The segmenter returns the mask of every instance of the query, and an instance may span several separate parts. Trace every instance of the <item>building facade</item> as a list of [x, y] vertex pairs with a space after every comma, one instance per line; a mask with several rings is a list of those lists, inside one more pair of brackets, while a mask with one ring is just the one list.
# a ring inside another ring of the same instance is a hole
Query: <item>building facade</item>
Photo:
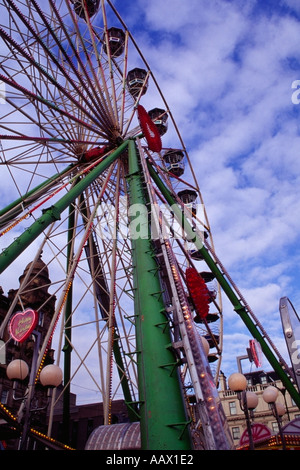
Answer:
[[[258, 397], [258, 404], [252, 414], [252, 425], [258, 423], [267, 427], [270, 431], [271, 435], [277, 435], [279, 431], [278, 423], [272, 412], [270, 405], [265, 402], [262, 396], [265, 389], [271, 385], [278, 389], [279, 393], [276, 402], [280, 403], [284, 406], [285, 412], [281, 419], [282, 428], [288, 423], [296, 418], [300, 418], [300, 411], [293, 401], [290, 395], [283, 386], [281, 381], [277, 377], [275, 372], [265, 372], [260, 370], [252, 373], [244, 373], [247, 380], [247, 390], [255, 393]], [[234, 444], [237, 449], [240, 445], [240, 440], [247, 427], [244, 413], [241, 409], [237, 393], [230, 390], [227, 383], [227, 378], [221, 372], [219, 394], [232, 436]]]
[[[18, 289], [10, 289], [6, 295], [0, 287], [0, 326], [1, 330], [0, 345], [0, 401], [13, 415], [17, 415], [28, 388], [28, 377], [21, 382], [9, 380], [6, 373], [7, 366], [12, 360], [20, 359], [26, 362], [30, 371], [38, 337], [41, 344], [46, 336], [54, 313], [56, 297], [47, 292], [51, 284], [47, 267], [41, 258], [28, 264], [25, 268], [23, 273], [19, 278], [20, 286], [24, 286], [17, 296]], [[36, 311], [38, 315], [38, 322], [33, 333], [23, 342], [17, 342], [11, 337], [9, 329], [9, 321], [6, 322], [8, 312], [11, 319], [16, 312], [22, 312], [29, 308]], [[30, 424], [36, 429], [43, 432], [47, 429], [46, 425], [47, 391], [38, 381], [35, 388], [33, 408], [39, 411], [32, 411]], [[15, 437], [8, 423], [0, 415], [0, 441], [4, 440], [10, 448], [15, 448], [18, 442], [8, 439]], [[49, 344], [43, 363], [44, 366], [54, 363], [54, 352]]]

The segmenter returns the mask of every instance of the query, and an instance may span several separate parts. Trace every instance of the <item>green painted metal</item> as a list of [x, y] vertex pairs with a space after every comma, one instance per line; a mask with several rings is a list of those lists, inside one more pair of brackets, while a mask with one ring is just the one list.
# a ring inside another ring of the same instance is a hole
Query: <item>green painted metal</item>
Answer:
[[[73, 284], [70, 285], [67, 296], [64, 315], [65, 319], [65, 331], [64, 329], [65, 339], [63, 348], [64, 358], [64, 386], [65, 388], [63, 396], [63, 411], [62, 434], [62, 441], [66, 444], [70, 445], [70, 395], [71, 391], [70, 386], [71, 373], [72, 333], [72, 316], [73, 290]], [[73, 203], [69, 207], [69, 217], [67, 254], [66, 269], [69, 273], [74, 253], [73, 250], [73, 241], [75, 233], [75, 208]]]
[[[191, 449], [191, 445], [180, 383], [176, 366], [176, 360], [172, 351], [169, 326], [165, 314], [165, 308], [163, 300], [157, 265], [150, 235], [143, 238], [149, 229], [148, 214], [143, 210], [148, 202], [143, 175], [134, 141], [129, 141], [129, 172], [128, 176], [129, 196], [131, 214], [129, 220], [132, 227], [137, 217], [141, 236], [131, 234], [133, 265], [133, 279], [134, 283], [136, 338], [139, 390], [141, 433], [141, 444], [143, 450], [178, 450]], [[141, 211], [134, 214], [134, 208]]]
[[63, 211], [67, 209], [78, 196], [104, 171], [115, 161], [126, 148], [129, 141], [125, 141], [113, 152], [102, 161], [81, 180], [64, 196], [50, 208], [44, 210], [43, 215], [39, 218], [21, 235], [0, 254], [0, 273], [2, 273], [48, 226], [52, 223], [59, 219]]
[[[67, 167], [61, 172], [56, 174], [52, 177], [46, 180], [25, 194], [8, 205], [4, 208], [0, 210], [0, 217], [3, 217], [4, 215], [9, 213], [12, 209], [17, 208], [18, 205], [22, 204], [22, 207], [18, 210], [13, 211], [12, 216], [5, 220], [10, 220], [17, 215], [22, 212], [23, 208], [26, 207], [26, 201], [29, 197], [32, 204], [32, 197], [40, 190], [52, 184], [74, 167], [73, 163]], [[0, 218], [0, 225], [2, 221]]]
[[204, 245], [202, 239], [194, 230], [184, 215], [183, 211], [178, 205], [169, 190], [164, 184], [155, 170], [152, 165], [148, 163], [149, 172], [153, 180], [162, 193], [168, 203], [171, 207], [177, 220], [183, 228], [189, 240], [193, 240], [196, 247], [201, 253], [207, 265], [215, 275], [224, 292], [232, 304], [235, 311], [238, 313], [251, 334], [260, 344], [263, 352], [265, 356], [299, 408], [300, 410], [300, 395], [297, 391], [288, 375], [284, 370], [252, 320], [248, 314], [246, 309], [241, 303], [235, 292], [227, 281], [208, 251]]

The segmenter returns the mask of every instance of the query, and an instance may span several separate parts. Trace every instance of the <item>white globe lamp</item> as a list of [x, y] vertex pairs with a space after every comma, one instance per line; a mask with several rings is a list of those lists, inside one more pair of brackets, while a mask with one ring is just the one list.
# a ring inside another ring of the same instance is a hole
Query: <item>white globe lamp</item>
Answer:
[[247, 384], [247, 380], [245, 376], [243, 374], [239, 373], [234, 373], [230, 375], [228, 379], [228, 385], [230, 389], [231, 390], [237, 392], [241, 392], [245, 390], [246, 390]]
[[28, 376], [29, 370], [28, 364], [23, 360], [19, 359], [15, 359], [8, 364], [6, 371], [7, 377], [11, 380], [23, 380]]
[[246, 394], [247, 406], [250, 411], [255, 409], [257, 407], [258, 403], [258, 397], [255, 392], [247, 391]]
[[263, 393], [263, 398], [265, 402], [270, 404], [275, 403], [276, 400], [278, 396], [278, 391], [275, 387], [271, 386], [270, 386], [266, 388]]
[[42, 370], [40, 374], [40, 381], [43, 386], [48, 387], [53, 387], [53, 388], [58, 386], [61, 384], [63, 375], [60, 367], [56, 365], [52, 364], [45, 366]]
[[200, 337], [203, 347], [204, 351], [206, 355], [206, 357], [209, 353], [210, 347], [208, 342], [205, 337], [201, 336]]

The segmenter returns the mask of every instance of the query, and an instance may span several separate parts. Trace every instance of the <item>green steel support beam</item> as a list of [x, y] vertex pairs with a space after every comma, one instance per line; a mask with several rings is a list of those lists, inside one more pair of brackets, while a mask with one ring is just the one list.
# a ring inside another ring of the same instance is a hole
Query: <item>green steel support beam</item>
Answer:
[[153, 180], [165, 198], [168, 204], [171, 206], [176, 218], [184, 230], [188, 239], [193, 240], [196, 247], [201, 253], [207, 265], [215, 275], [224, 292], [232, 304], [234, 309], [239, 315], [253, 337], [260, 343], [263, 353], [275, 371], [300, 410], [300, 395], [294, 386], [292, 382], [269, 347], [265, 340], [248, 314], [246, 309], [241, 303], [239, 299], [230, 285], [227, 281], [208, 251], [204, 245], [200, 236], [196, 234], [192, 227], [184, 215], [182, 210], [179, 206], [150, 163], [148, 163], [149, 172]]
[[115, 161], [126, 148], [129, 141], [125, 141], [113, 152], [102, 161], [89, 173], [64, 196], [54, 205], [48, 209], [44, 210], [43, 215], [39, 218], [21, 235], [8, 247], [0, 254], [0, 273], [2, 273], [49, 225], [59, 219], [63, 211], [67, 209], [86, 188], [104, 171]]
[[[32, 198], [32, 196], [38, 192], [41, 189], [56, 181], [59, 177], [61, 177], [74, 167], [73, 163], [72, 165], [70, 165], [61, 172], [56, 174], [52, 177], [46, 180], [45, 181], [26, 193], [26, 194], [20, 197], [14, 201], [4, 208], [0, 210], [0, 226], [1, 224], [1, 217], [2, 217], [10, 211], [15, 208], [20, 204], [25, 203], [28, 198]], [[23, 210], [23, 206], [20, 210], [17, 210], [13, 212], [13, 216], [11, 217], [14, 217]], [[8, 220], [10, 220], [9, 217]]]
[[[129, 218], [131, 229], [136, 222], [141, 230], [139, 237], [137, 233], [132, 233], [133, 279], [134, 284], [135, 300], [136, 341], [137, 351], [141, 432], [141, 445], [143, 450], [178, 450], [191, 449], [191, 445], [182, 394], [174, 355], [170, 348], [171, 341], [169, 327], [165, 314], [165, 310], [155, 255], [149, 233], [148, 213], [144, 210], [148, 201], [142, 172], [134, 141], [129, 141], [129, 173], [127, 177], [129, 189], [130, 214]], [[145, 233], [149, 234], [143, 238]]]
[[[64, 384], [65, 390], [63, 396], [63, 411], [62, 434], [62, 441], [66, 444], [70, 445], [70, 392], [71, 394], [70, 385], [71, 374], [72, 332], [72, 316], [73, 290], [73, 283], [68, 290], [64, 314], [65, 320], [65, 340], [63, 349], [64, 355]], [[69, 273], [73, 257], [73, 241], [75, 233], [75, 208], [73, 203], [69, 207], [68, 243], [67, 248], [67, 260], [66, 269]]]

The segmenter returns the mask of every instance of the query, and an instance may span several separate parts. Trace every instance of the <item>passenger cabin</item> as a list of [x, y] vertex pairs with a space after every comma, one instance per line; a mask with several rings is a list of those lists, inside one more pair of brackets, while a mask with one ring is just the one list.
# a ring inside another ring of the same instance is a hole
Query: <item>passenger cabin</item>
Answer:
[[209, 303], [210, 303], [216, 299], [217, 295], [217, 285], [215, 279], [215, 274], [209, 271], [201, 271], [199, 274], [206, 284], [209, 292]]
[[103, 37], [104, 47], [103, 45], [104, 51], [108, 55], [108, 51], [106, 41], [108, 35], [109, 50], [112, 57], [118, 57], [123, 53], [125, 45], [125, 34], [123, 30], [119, 28], [114, 27], [110, 27], [107, 32], [107, 37], [105, 33], [104, 33]]
[[[201, 250], [193, 249], [191, 250], [190, 251], [190, 255], [193, 260], [197, 261], [201, 261], [205, 258], [204, 257], [202, 253]], [[204, 232], [204, 238], [206, 239], [208, 238], [208, 234], [205, 230]]]
[[186, 207], [189, 209], [195, 214], [196, 212], [195, 202], [197, 198], [197, 193], [195, 190], [189, 189], [184, 189], [178, 193], [178, 196]]
[[95, 15], [95, 14], [98, 10], [100, 2], [100, 0], [77, 0], [73, 2], [74, 6], [74, 10], [77, 15], [82, 18], [85, 18], [85, 14], [84, 3], [86, 6], [87, 11], [89, 18], [90, 18]]
[[191, 250], [190, 253], [191, 258], [196, 261], [202, 261], [204, 258], [200, 250]]
[[220, 337], [219, 332], [212, 332], [211, 336], [210, 334], [205, 335], [204, 337], [207, 341], [211, 349], [215, 347], [219, 344], [220, 340]]
[[[200, 261], [204, 260], [204, 257], [201, 251], [202, 250], [198, 250], [194, 248], [190, 250], [190, 255], [192, 259], [196, 261]], [[208, 238], [208, 234], [205, 230], [203, 234], [205, 240], [206, 239]]]
[[164, 109], [156, 108], [152, 109], [148, 113], [152, 121], [154, 122], [158, 129], [159, 133], [162, 137], [167, 131], [168, 127], [167, 119], [168, 121], [168, 115]]
[[184, 164], [183, 160], [184, 156], [183, 152], [181, 150], [171, 149], [165, 152], [163, 157], [167, 167], [167, 169], [170, 174], [170, 176], [174, 175], [178, 177], [182, 176], [184, 172]]
[[147, 74], [146, 70], [140, 68], [136, 68], [128, 72], [126, 80], [128, 89], [131, 95], [135, 98], [137, 98], [139, 94], [142, 96], [146, 93], [148, 87], [148, 83], [145, 81], [147, 76]]
[[199, 273], [202, 278], [203, 279], [205, 283], [209, 283], [213, 281], [214, 281], [215, 277], [215, 274], [209, 271], [203, 271]]

